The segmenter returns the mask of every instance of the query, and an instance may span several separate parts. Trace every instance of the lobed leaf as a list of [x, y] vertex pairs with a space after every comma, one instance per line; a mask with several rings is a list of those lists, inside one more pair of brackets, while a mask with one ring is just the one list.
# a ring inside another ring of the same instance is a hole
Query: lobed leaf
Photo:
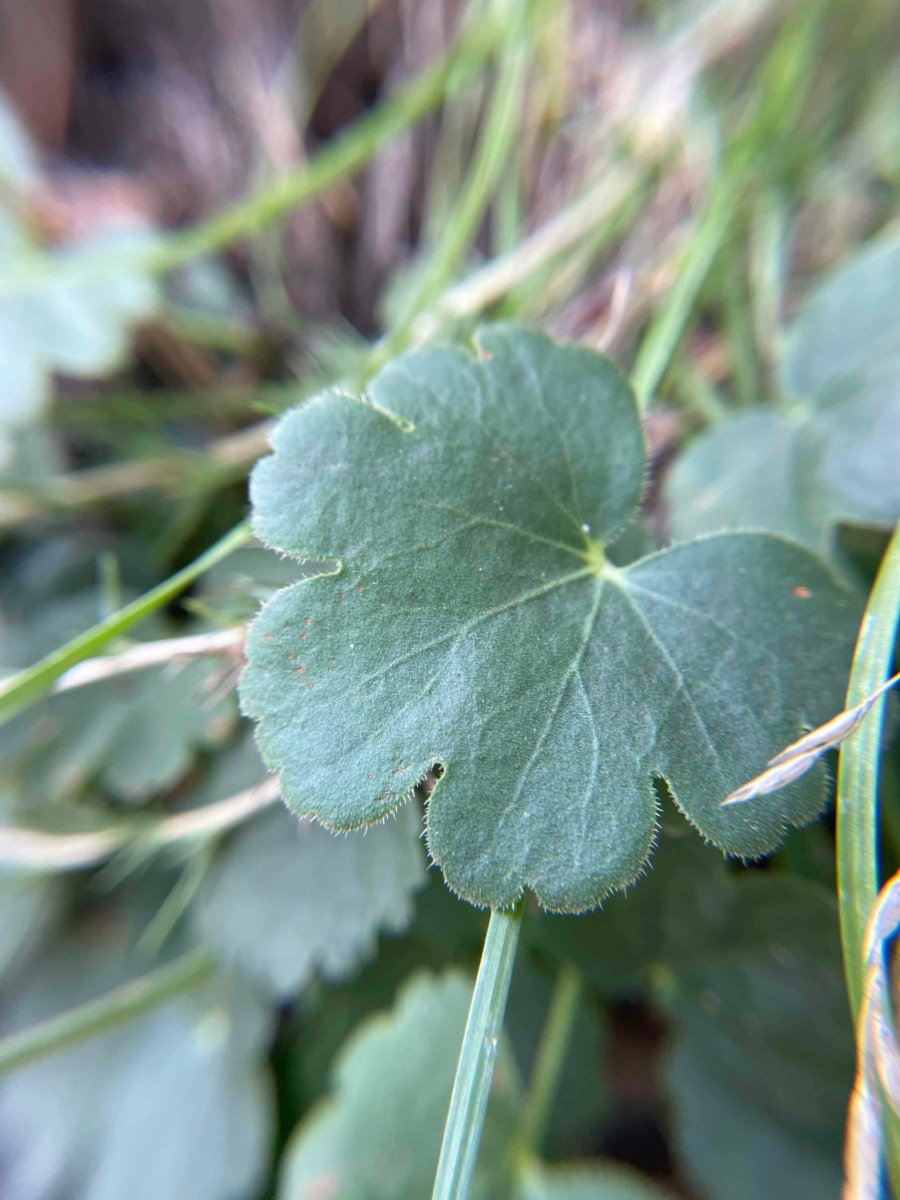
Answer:
[[[327, 980], [341, 980], [374, 954], [378, 931], [400, 934], [413, 919], [413, 894], [424, 883], [425, 861], [420, 842], [421, 824], [416, 805], [410, 805], [394, 818], [370, 830], [337, 836], [310, 822], [302, 824], [281, 806], [266, 812], [233, 836], [204, 882], [192, 912], [203, 935], [209, 943], [283, 999], [299, 992], [318, 969]], [[220, 799], [224, 780], [236, 791], [260, 781], [265, 770], [251, 741], [223, 758], [216, 771]]]
[[177, 664], [174, 670], [158, 668], [106, 680], [46, 698], [38, 709], [38, 722], [29, 713], [10, 727], [14, 764], [22, 773], [29, 791], [44, 802], [78, 794], [95, 777], [114, 795], [130, 803], [143, 802], [155, 794], [173, 787], [189, 770], [199, 749], [220, 746], [237, 721], [232, 696], [214, 696], [222, 669], [214, 662], [198, 660]]
[[614, 366], [594, 353], [503, 324], [481, 332], [478, 357], [453, 349], [423, 349], [393, 362], [378, 375], [365, 399], [330, 392], [282, 418], [273, 439], [275, 454], [256, 467], [252, 488], [256, 532], [270, 545], [294, 556], [333, 560], [333, 573], [288, 587], [269, 602], [251, 629], [241, 695], [245, 710], [259, 721], [258, 742], [291, 807], [341, 830], [383, 820], [436, 763], [442, 768], [428, 808], [428, 846], [451, 887], [473, 903], [502, 908], [530, 886], [545, 907], [566, 912], [587, 909], [640, 874], [657, 827], [653, 776], [664, 775], [682, 810], [704, 835], [728, 852], [756, 857], [775, 848], [789, 825], [809, 822], [826, 802], [821, 769], [745, 812], [720, 808], [720, 801], [807, 726], [821, 723], [839, 708], [860, 609], [809, 551], [773, 535], [731, 534], [675, 546], [619, 569], [604, 554], [638, 503], [644, 472], [643, 439], [634, 397]]

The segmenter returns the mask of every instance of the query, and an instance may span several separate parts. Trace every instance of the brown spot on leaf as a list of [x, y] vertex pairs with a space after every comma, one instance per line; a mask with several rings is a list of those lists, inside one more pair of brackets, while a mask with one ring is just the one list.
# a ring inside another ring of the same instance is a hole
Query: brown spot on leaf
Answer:
[[305, 667], [299, 666], [294, 669], [294, 673], [299, 675], [305, 673]]
[[793, 595], [800, 599], [809, 599], [812, 594], [810, 590], [804, 586], [800, 586], [798, 585], [792, 589]]

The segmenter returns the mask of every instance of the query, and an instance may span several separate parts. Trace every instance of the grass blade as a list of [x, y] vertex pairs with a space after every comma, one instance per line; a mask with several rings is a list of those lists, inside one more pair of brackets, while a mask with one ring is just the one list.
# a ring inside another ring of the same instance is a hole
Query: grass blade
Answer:
[[568, 1053], [582, 989], [582, 976], [574, 965], [566, 962], [559, 971], [552, 995], [533, 1068], [516, 1138], [517, 1153], [522, 1159], [539, 1156]]
[[[837, 873], [844, 966], [854, 1023], [858, 1020], [864, 987], [866, 926], [878, 895], [877, 792], [884, 697], [877, 699], [869, 718], [843, 744], [839, 758], [837, 809]], [[900, 607], [900, 523], [890, 541], [868, 603], [858, 639], [846, 700], [848, 710], [862, 703], [884, 683], [889, 675]]]
[[0, 1041], [0, 1076], [131, 1020], [206, 980], [214, 971], [214, 959], [205, 948], [192, 951], [169, 963], [102, 996]]
[[137, 624], [176, 596], [199, 577], [249, 540], [251, 533], [250, 521], [243, 521], [191, 563], [151, 590], [46, 656], [37, 663], [0, 683], [0, 724], [4, 723], [37, 699], [62, 674], [77, 663], [93, 655], [109, 641]]

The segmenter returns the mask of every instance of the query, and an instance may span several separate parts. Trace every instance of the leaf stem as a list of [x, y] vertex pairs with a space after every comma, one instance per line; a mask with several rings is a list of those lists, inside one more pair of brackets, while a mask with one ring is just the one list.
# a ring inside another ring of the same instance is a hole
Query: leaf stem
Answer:
[[566, 1059], [582, 987], [582, 976], [574, 965], [568, 963], [563, 965], [557, 976], [532, 1073], [515, 1141], [517, 1157], [528, 1158], [539, 1156]]
[[515, 909], [492, 910], [463, 1039], [441, 1147], [432, 1200], [467, 1200], [484, 1121], [524, 908], [521, 902]]
[[[866, 721], [844, 742], [839, 757], [837, 803], [837, 878], [844, 966], [854, 1026], [857, 1021], [864, 988], [864, 946], [867, 921], [879, 891], [877, 809], [880, 748], [885, 699], [878, 699]], [[858, 638], [847, 694], [846, 708], [860, 704], [888, 678], [900, 610], [900, 523], [897, 523], [871, 593]]]
[[18, 712], [36, 699], [62, 674], [77, 663], [93, 655], [110, 640], [129, 629], [171, 600], [200, 576], [250, 539], [251, 533], [250, 522], [244, 520], [191, 563], [154, 588], [26, 669], [0, 683], [0, 725], [8, 721]]
[[141, 1015], [202, 982], [212, 975], [215, 963], [209, 951], [201, 948], [190, 952], [169, 963], [102, 996], [35, 1025], [28, 1029], [0, 1040], [0, 1076], [64, 1049], [87, 1038], [101, 1034]]

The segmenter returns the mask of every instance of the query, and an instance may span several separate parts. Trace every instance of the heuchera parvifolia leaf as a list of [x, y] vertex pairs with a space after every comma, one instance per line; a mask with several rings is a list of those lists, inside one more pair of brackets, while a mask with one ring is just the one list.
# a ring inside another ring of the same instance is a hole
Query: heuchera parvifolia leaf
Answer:
[[362, 399], [331, 391], [283, 417], [273, 437], [274, 454], [256, 467], [252, 482], [255, 528], [264, 542], [293, 556], [334, 560], [333, 572], [284, 589], [262, 610], [249, 635], [241, 702], [259, 723], [258, 742], [291, 807], [345, 830], [383, 820], [436, 763], [442, 768], [428, 807], [427, 844], [451, 888], [476, 905], [507, 906], [527, 887], [552, 911], [583, 911], [636, 878], [651, 852], [657, 816], [652, 777], [664, 775], [682, 810], [704, 835], [728, 852], [755, 857], [776, 847], [788, 826], [812, 820], [826, 802], [822, 768], [751, 806], [721, 809], [720, 801], [791, 740], [838, 711], [858, 621], [859, 606], [812, 553], [778, 536], [753, 533], [719, 535], [676, 546], [616, 569], [603, 553], [637, 505], [644, 477], [644, 448], [635, 398], [615, 367], [599, 355], [507, 324], [482, 329], [476, 354], [450, 348], [420, 349], [387, 365]]

